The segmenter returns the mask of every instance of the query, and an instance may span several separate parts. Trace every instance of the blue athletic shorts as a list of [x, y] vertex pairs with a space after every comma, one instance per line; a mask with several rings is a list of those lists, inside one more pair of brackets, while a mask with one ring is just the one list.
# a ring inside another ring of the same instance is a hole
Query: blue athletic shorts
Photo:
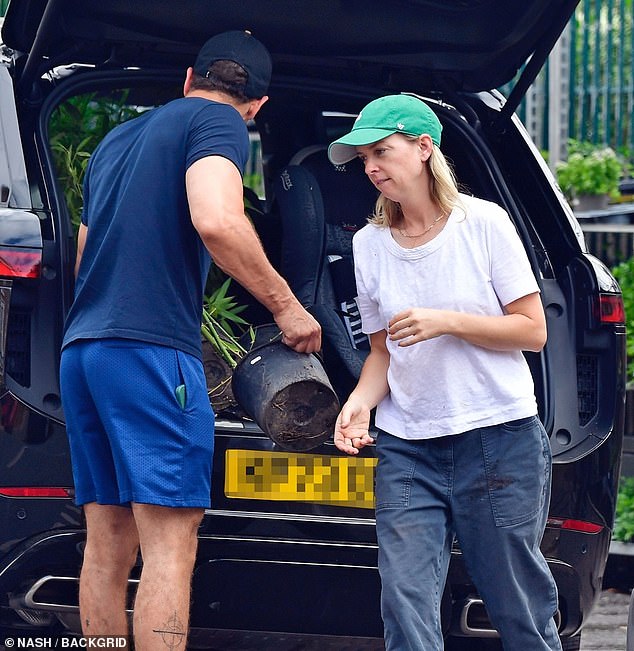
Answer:
[[202, 363], [195, 357], [173, 348], [127, 339], [95, 339], [76, 342], [63, 349], [61, 359], [60, 382], [73, 468], [77, 505], [93, 502], [112, 505], [126, 505], [132, 502], [175, 507], [209, 507], [213, 447], [214, 415], [209, 401]]

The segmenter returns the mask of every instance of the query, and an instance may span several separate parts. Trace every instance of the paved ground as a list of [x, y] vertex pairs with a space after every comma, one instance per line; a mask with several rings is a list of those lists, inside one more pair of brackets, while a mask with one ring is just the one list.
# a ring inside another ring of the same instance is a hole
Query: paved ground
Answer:
[[[599, 601], [582, 634], [581, 651], [625, 651], [627, 619], [630, 595], [620, 590], [611, 590], [603, 591]], [[10, 649], [2, 644], [4, 640], [0, 637], [0, 651], [13, 651], [14, 646]]]
[[581, 641], [581, 651], [625, 651], [626, 646], [626, 630], [630, 595], [621, 591], [606, 590], [602, 593], [601, 598], [583, 630]]

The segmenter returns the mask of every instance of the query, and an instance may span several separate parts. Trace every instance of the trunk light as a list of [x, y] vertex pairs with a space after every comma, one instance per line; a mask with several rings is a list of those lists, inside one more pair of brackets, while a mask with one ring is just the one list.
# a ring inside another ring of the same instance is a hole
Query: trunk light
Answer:
[[70, 497], [70, 489], [59, 487], [0, 487], [0, 496], [9, 497], [45, 498], [65, 498]]
[[40, 278], [42, 262], [42, 252], [38, 250], [0, 248], [0, 277], [19, 278]]
[[591, 534], [598, 534], [604, 529], [603, 525], [598, 524], [585, 521], [571, 519], [557, 518], [548, 518], [547, 525], [552, 528], [557, 528]]
[[625, 313], [622, 296], [618, 294], [600, 294], [599, 298], [600, 316], [601, 323], [606, 324], [625, 324]]

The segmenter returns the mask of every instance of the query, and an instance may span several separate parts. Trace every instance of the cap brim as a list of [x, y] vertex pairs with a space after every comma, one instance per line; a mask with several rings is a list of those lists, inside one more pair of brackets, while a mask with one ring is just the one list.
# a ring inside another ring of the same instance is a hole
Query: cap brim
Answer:
[[328, 151], [329, 160], [336, 165], [344, 164], [355, 158], [357, 155], [356, 147], [372, 144], [385, 138], [396, 132], [394, 130], [373, 128], [364, 128], [354, 130], [330, 144]]

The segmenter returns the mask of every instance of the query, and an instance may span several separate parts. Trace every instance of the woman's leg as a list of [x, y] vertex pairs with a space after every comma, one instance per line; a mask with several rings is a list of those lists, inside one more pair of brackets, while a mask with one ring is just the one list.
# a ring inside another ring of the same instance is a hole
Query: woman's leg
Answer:
[[451, 492], [451, 449], [443, 441], [406, 441], [381, 432], [377, 444], [378, 458], [376, 494], [377, 500], [376, 513], [379, 550], [379, 567], [382, 584], [381, 605], [387, 651], [440, 651], [444, 647], [440, 617], [440, 604], [446, 579], [452, 536], [449, 532], [448, 503]]
[[558, 607], [556, 585], [540, 548], [549, 505], [551, 472], [551, 455], [548, 439], [540, 422], [535, 418], [477, 430], [456, 437], [455, 447], [456, 477], [452, 503], [455, 529], [470, 574], [483, 600], [492, 623], [499, 632], [506, 650], [554, 651], [561, 648], [553, 617]]

